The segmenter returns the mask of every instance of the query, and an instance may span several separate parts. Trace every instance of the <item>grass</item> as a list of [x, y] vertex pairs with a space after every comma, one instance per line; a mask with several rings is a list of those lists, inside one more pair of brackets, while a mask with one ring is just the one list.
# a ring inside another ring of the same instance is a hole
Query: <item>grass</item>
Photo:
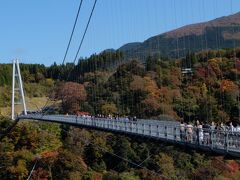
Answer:
[[[30, 98], [26, 97], [26, 102], [27, 110], [37, 110], [45, 106], [46, 104], [46, 102], [48, 107], [49, 106], [53, 104], [54, 102], [55, 101], [50, 101], [49, 102], [47, 97], [36, 97]], [[0, 114], [4, 116], [10, 116], [11, 114], [11, 107], [0, 107]], [[18, 114], [22, 112], [23, 110], [23, 105], [15, 105], [15, 113], [19, 113]], [[47, 102], [48, 101], [48, 104]]]

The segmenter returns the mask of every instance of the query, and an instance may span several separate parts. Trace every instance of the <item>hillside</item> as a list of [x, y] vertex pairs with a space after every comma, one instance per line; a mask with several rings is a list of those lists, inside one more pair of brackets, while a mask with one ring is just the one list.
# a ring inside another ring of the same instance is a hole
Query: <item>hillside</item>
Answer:
[[210, 49], [227, 48], [231, 48], [235, 46], [240, 46], [240, 13], [235, 13], [237, 14], [222, 17], [206, 22], [189, 25], [152, 37], [141, 43], [129, 43], [119, 48], [125, 55], [126, 58], [139, 58], [144, 61], [148, 55], [156, 55], [156, 54], [167, 57], [174, 58], [178, 57], [182, 57], [186, 55], [188, 51], [197, 52], [203, 50]]
[[[50, 67], [35, 65], [21, 65], [22, 72], [27, 96], [33, 97], [26, 100], [31, 102], [27, 107], [42, 106], [46, 101], [47, 89], [52, 92], [50, 97], [59, 102], [58, 113], [67, 114], [76, 114], [76, 112], [89, 112], [94, 115], [99, 114], [106, 115], [135, 116], [140, 119], [160, 119], [164, 116], [173, 117], [178, 120], [183, 120], [194, 124], [198, 119], [200, 123], [213, 121], [217, 124], [233, 122], [235, 126], [240, 124], [238, 109], [239, 87], [236, 77], [240, 77], [240, 49], [236, 49], [236, 58], [233, 58], [233, 50], [210, 51], [211, 57], [207, 62], [204, 53], [189, 54], [185, 59], [191, 62], [195, 68], [192, 78], [182, 78], [179, 60], [166, 61], [151, 57], [146, 60], [146, 67], [137, 61], [131, 61], [119, 64], [114, 72], [106, 71], [108, 64], [118, 64], [117, 59], [121, 59], [120, 55], [105, 52], [100, 55], [95, 55], [75, 66], [69, 77], [67, 72], [73, 69], [72, 64], [60, 65], [55, 64]], [[92, 179], [107, 180], [111, 179], [124, 180], [150, 180], [179, 179], [240, 179], [240, 165], [238, 160], [197, 151], [187, 148], [169, 145], [159, 141], [150, 141], [146, 138], [129, 137], [80, 128], [44, 122], [21, 121], [10, 134], [0, 141], [0, 180], [19, 179], [27, 179], [35, 163], [35, 168], [32, 174], [32, 179]], [[4, 92], [2, 107], [6, 113], [7, 108], [3, 108], [11, 101], [4, 94], [10, 94], [11, 90], [8, 80], [11, 69], [10, 65], [0, 65], [0, 69], [4, 70], [1, 77], [4, 86], [0, 88], [0, 92]], [[0, 116], [0, 133], [13, 123], [5, 117]], [[59, 77], [64, 80], [72, 79], [72, 82], [57, 82]], [[33, 76], [32, 71], [39, 76]], [[51, 88], [55, 82], [55, 88]], [[43, 90], [37, 92], [38, 88]]]

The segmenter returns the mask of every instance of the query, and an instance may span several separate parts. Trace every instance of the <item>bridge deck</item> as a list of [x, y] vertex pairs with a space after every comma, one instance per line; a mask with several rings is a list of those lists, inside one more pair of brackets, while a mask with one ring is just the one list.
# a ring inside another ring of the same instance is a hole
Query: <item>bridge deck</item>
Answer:
[[119, 120], [104, 118], [97, 118], [83, 117], [59, 115], [27, 115], [25, 116], [24, 115], [17, 117], [21, 120], [28, 119], [53, 122], [69, 124], [76, 126], [81, 126], [92, 129], [100, 129], [104, 131], [109, 131], [119, 133], [125, 133], [123, 134], [142, 136], [172, 143], [185, 145], [191, 148], [200, 149], [206, 151], [210, 151], [226, 155], [232, 155], [230, 156], [240, 157], [240, 133], [233, 133], [226, 131], [211, 131], [208, 136], [204, 137], [203, 141], [200, 140], [197, 128], [194, 128], [192, 134], [186, 134], [180, 133], [180, 128], [179, 123], [167, 122], [166, 121], [162, 122], [161, 121], [152, 123], [151, 121], [145, 120], [135, 121]]

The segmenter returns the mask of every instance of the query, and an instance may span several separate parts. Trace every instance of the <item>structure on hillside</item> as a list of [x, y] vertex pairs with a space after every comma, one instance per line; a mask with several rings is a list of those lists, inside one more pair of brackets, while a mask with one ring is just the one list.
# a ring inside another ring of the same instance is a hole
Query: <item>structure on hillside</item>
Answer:
[[193, 71], [192, 68], [182, 68], [181, 72], [183, 76], [184, 75], [193, 75]]

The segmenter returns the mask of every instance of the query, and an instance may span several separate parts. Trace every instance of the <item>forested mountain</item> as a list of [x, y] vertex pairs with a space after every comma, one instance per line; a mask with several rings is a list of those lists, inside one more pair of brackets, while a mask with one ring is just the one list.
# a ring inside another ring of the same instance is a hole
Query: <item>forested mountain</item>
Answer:
[[188, 51], [196, 52], [209, 49], [228, 48], [232, 48], [240, 45], [240, 13], [232, 15], [215, 19], [207, 22], [194, 24], [185, 26], [175, 30], [171, 31], [152, 37], [141, 43], [129, 43], [119, 48], [125, 55], [125, 58], [136, 58], [145, 61], [149, 55], [159, 55], [167, 57], [172, 58], [184, 57]]
[[[43, 65], [21, 65], [22, 73], [27, 95], [37, 97], [43, 95], [47, 95], [54, 82], [57, 84], [55, 91], [56, 98], [64, 101], [63, 107], [71, 107], [61, 109], [62, 113], [75, 113], [80, 110], [91, 112], [93, 114], [119, 114], [123, 116], [136, 116], [140, 118], [158, 118], [163, 114], [169, 115], [179, 120], [192, 121], [197, 119], [201, 121], [210, 121], [214, 120], [220, 122], [239, 121], [238, 117], [238, 101], [239, 67], [240, 49], [218, 50], [205, 51], [198, 53], [188, 53], [184, 59], [170, 60], [155, 56], [149, 56], [144, 64], [137, 60], [131, 61], [124, 61], [122, 52], [104, 52], [98, 55], [93, 55], [87, 59], [79, 61], [78, 65], [70, 64], [60, 65], [54, 64], [48, 68]], [[4, 90], [1, 96], [2, 102], [9, 102], [10, 94], [6, 92], [9, 88], [11, 80], [11, 64], [7, 65], [1, 65], [0, 68], [4, 70], [0, 77], [5, 81], [0, 82], [5, 85]], [[72, 101], [79, 98], [71, 95], [78, 94], [73, 89], [79, 89], [78, 85], [70, 84], [63, 84], [68, 81], [80, 83], [84, 86], [86, 95], [84, 103]], [[181, 69], [186, 67], [192, 68], [193, 74], [188, 78], [182, 75]], [[70, 93], [68, 96], [58, 94], [59, 88], [61, 91], [59, 94]], [[61, 97], [72, 97], [67, 100]], [[1, 106], [7, 105], [1, 102]], [[66, 92], [62, 92], [65, 88]]]
[[[155, 56], [149, 56], [144, 64], [136, 60], [123, 62], [121, 53], [103, 53], [81, 61], [76, 65], [71, 64], [61, 65], [54, 64], [50, 67], [39, 65], [21, 65], [27, 95], [42, 96], [36, 92], [43, 87], [48, 90], [44, 94], [60, 103], [57, 113], [75, 114], [80, 111], [89, 112], [93, 114], [129, 116], [136, 116], [140, 118], [150, 118], [160, 119], [163, 115], [173, 117], [177, 120], [182, 120], [193, 123], [197, 120], [204, 122], [229, 123], [231, 120], [234, 124], [239, 123], [238, 109], [240, 70], [240, 49], [214, 50], [197, 53], [188, 53], [185, 58], [168, 60]], [[105, 180], [114, 179], [123, 180], [127, 179], [136, 180], [191, 179], [240, 179], [240, 166], [238, 161], [226, 159], [222, 157], [168, 145], [161, 142], [152, 142], [147, 139], [129, 138], [123, 136], [71, 127], [67, 125], [58, 125], [53, 123], [24, 121], [18, 124], [12, 133], [11, 133], [0, 142], [0, 179], [26, 179], [36, 161], [37, 162], [31, 179], [101, 179]], [[9, 98], [5, 97], [12, 91], [5, 79], [0, 90], [4, 90], [6, 96], [0, 95], [0, 102], [11, 102]], [[11, 80], [11, 64], [7, 65], [0, 65], [1, 70], [5, 69], [1, 76]], [[0, 133], [12, 123], [5, 117], [0, 116]], [[182, 75], [181, 67], [191, 65], [193, 73], [188, 75]], [[53, 89], [51, 83], [56, 83]], [[4, 103], [5, 107], [10, 104]], [[140, 164], [140, 167], [133, 164]]]

